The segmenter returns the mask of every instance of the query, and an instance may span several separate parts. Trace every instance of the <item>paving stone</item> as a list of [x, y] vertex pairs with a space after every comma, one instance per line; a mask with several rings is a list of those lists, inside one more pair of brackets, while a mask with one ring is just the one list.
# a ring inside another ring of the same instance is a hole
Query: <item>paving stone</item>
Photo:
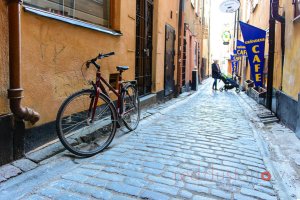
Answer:
[[223, 199], [231, 199], [231, 193], [216, 189], [212, 189], [211, 192], [212, 195], [219, 197]]
[[150, 168], [161, 169], [165, 168], [164, 167], [164, 165], [160, 163], [154, 162], [144, 162], [143, 165]]
[[12, 177], [17, 176], [17, 175], [22, 173], [22, 171], [18, 168], [12, 165], [8, 164], [6, 165], [4, 165], [0, 167], [0, 176], [3, 177], [2, 179], [3, 181], [3, 178], [6, 179], [8, 179]]
[[133, 198], [126, 196], [119, 195], [115, 195], [110, 199], [117, 200], [133, 200], [137, 198]]
[[121, 174], [125, 175], [129, 177], [140, 178], [142, 179], [146, 177], [148, 175], [145, 173], [137, 172], [130, 170], [125, 170], [119, 173], [123, 173]]
[[97, 178], [111, 181], [116, 181], [120, 182], [124, 180], [125, 176], [123, 176], [119, 174], [113, 174], [102, 172], [96, 176]]
[[189, 190], [194, 191], [199, 193], [203, 193], [207, 194], [209, 193], [209, 189], [206, 187], [201, 186], [192, 184], [186, 184], [186, 188]]
[[240, 194], [236, 193], [238, 194], [234, 194], [234, 200], [256, 200], [256, 199], [251, 197]]
[[161, 177], [155, 176], [150, 175], [148, 178], [150, 181], [154, 181], [155, 182], [164, 184], [169, 185], [175, 185], [176, 181], [171, 179]]
[[85, 200], [89, 198], [90, 197], [88, 197], [81, 195], [65, 191], [63, 192], [58, 196], [60, 197], [56, 197], [55, 200]]
[[[71, 173], [75, 174], [79, 174], [93, 177], [94, 176], [95, 176], [100, 173], [99, 171], [91, 169], [82, 168], [78, 168], [76, 169]], [[102, 171], [101, 173], [103, 173]]]
[[47, 200], [47, 198], [41, 196], [36, 194], [26, 197], [26, 200]]
[[259, 191], [262, 192], [267, 193], [271, 195], [275, 195], [275, 193], [273, 189], [267, 188], [262, 186], [256, 185], [255, 184], [254, 189]]
[[130, 185], [138, 187], [142, 187], [142, 188], [146, 186], [147, 185], [149, 185], [149, 182], [145, 180], [136, 178], [125, 178], [125, 183]]
[[47, 197], [51, 199], [54, 199], [59, 197], [61, 193], [61, 191], [57, 189], [51, 188], [47, 187], [49, 188], [45, 188], [39, 191], [38, 190], [38, 194], [39, 194], [43, 196]]
[[180, 190], [180, 196], [184, 198], [191, 199], [193, 195], [192, 193], [186, 190], [182, 190], [181, 192]]
[[95, 198], [102, 199], [108, 199], [112, 197], [112, 193], [106, 190], [102, 189], [101, 188], [88, 185], [84, 184], [76, 184], [76, 186], [69, 189], [71, 190], [71, 191], [85, 195], [89, 195]]
[[192, 199], [195, 200], [216, 200], [216, 199], [209, 197], [197, 195], [194, 195]]
[[11, 164], [18, 168], [22, 170], [24, 172], [30, 171], [31, 170], [37, 167], [38, 165], [35, 163], [27, 159], [22, 159], [15, 161]]
[[223, 161], [223, 163], [224, 165], [236, 168], [244, 170], [248, 169], [247, 168], [245, 165], [233, 162], [227, 161]]
[[164, 194], [157, 192], [155, 192], [150, 190], [146, 190], [144, 191], [140, 194], [140, 198], [145, 199], [161, 200], [166, 200], [170, 199], [170, 197]]
[[102, 180], [95, 178], [90, 178], [88, 179], [84, 182], [84, 183], [94, 186], [100, 187], [104, 187], [105, 188], [109, 181], [107, 180]]
[[88, 178], [90, 178], [89, 176], [77, 174], [78, 175], [75, 175], [71, 173], [72, 174], [63, 175], [62, 178], [68, 180], [75, 181], [81, 183], [85, 182]]
[[61, 179], [63, 180], [58, 180], [53, 182], [49, 184], [50, 187], [58, 189], [58, 188], [67, 190], [74, 186], [74, 185], [78, 183], [72, 181], [66, 180]]
[[262, 192], [258, 192], [258, 191], [246, 188], [241, 188], [241, 193], [249, 196], [254, 197], [260, 198], [266, 200], [276, 200], [277, 198], [278, 197], [272, 196]]
[[166, 193], [167, 194], [174, 195], [174, 196], [178, 194], [179, 190], [179, 188], [178, 187], [170, 186], [162, 184], [157, 183], [153, 183], [148, 186], [147, 187], [151, 190], [158, 192]]
[[113, 190], [117, 192], [130, 195], [134, 196], [138, 196], [138, 195], [141, 191], [142, 189], [138, 187], [133, 186], [123, 183], [112, 182], [110, 183], [106, 186], [106, 187], [111, 190]]

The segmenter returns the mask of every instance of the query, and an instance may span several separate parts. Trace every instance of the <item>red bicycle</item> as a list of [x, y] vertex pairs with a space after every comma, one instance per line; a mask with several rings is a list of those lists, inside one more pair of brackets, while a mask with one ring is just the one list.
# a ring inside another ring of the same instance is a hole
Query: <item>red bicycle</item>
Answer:
[[[117, 127], [123, 124], [131, 131], [136, 129], [139, 123], [140, 117], [140, 103], [135, 80], [131, 81], [123, 81], [122, 76], [123, 72], [130, 68], [127, 66], [118, 66], [117, 69], [119, 71], [118, 90], [114, 89], [101, 75], [100, 66], [96, 61], [100, 59], [114, 55], [114, 52], [104, 54], [99, 54], [97, 57], [86, 62], [86, 66], [88, 69], [92, 63], [97, 68], [96, 77], [96, 81], [91, 83], [93, 87], [92, 89], [85, 89], [73, 94], [66, 99], [61, 106], [58, 112], [56, 120], [56, 128], [58, 136], [65, 148], [77, 155], [86, 157], [95, 155], [105, 149], [112, 141], [115, 135]], [[118, 97], [115, 101], [110, 98], [104, 86], [105, 85]]]

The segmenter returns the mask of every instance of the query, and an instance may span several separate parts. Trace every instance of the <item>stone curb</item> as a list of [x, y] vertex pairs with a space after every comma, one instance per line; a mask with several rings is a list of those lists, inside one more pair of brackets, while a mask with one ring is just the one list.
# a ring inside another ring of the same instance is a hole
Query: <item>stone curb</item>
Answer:
[[[254, 135], [263, 158], [265, 164], [270, 171], [271, 174], [275, 177], [272, 182], [277, 192], [280, 199], [289, 199], [293, 198], [293, 194], [289, 194], [288, 189], [281, 177], [279, 173], [274, 165], [273, 161], [270, 158], [270, 153], [268, 149], [268, 144], [264, 140], [264, 139], [261, 134], [263, 134], [267, 132], [263, 129], [266, 125], [262, 123], [257, 114], [258, 114], [240, 95], [237, 95], [238, 102], [244, 110], [244, 113], [249, 117], [250, 121], [250, 126], [252, 126]], [[268, 111], [265, 107], [264, 111]]]

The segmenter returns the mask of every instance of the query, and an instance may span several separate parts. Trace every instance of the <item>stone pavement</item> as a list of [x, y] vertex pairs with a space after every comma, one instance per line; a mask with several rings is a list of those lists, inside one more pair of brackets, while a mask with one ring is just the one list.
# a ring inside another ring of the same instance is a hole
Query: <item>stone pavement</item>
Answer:
[[211, 79], [200, 87], [200, 91], [182, 101], [176, 103], [143, 120], [136, 131], [126, 135], [120, 142], [114, 144], [106, 151], [91, 158], [84, 159], [76, 158], [65, 152], [51, 158], [35, 169], [0, 184], [0, 199], [115, 199], [229, 199], [279, 199], [278, 192], [274, 189], [275, 179], [268, 180], [270, 175], [252, 126], [248, 116], [240, 102], [240, 98], [233, 90], [225, 93], [211, 91]]

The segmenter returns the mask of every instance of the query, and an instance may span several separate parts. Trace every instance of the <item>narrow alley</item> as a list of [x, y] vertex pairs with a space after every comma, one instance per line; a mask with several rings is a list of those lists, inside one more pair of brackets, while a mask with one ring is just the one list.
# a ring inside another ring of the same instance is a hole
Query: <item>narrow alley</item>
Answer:
[[226, 92], [215, 92], [211, 90], [212, 80], [210, 79], [200, 86], [199, 92], [191, 95], [185, 99], [163, 109], [150, 117], [143, 120], [136, 131], [130, 133], [121, 141], [113, 145], [104, 152], [91, 158], [85, 159], [74, 158], [66, 151], [47, 160], [40, 167], [0, 184], [0, 199], [121, 199], [132, 199], [136, 198], [151, 199], [251, 199], [277, 199], [277, 193], [273, 188], [273, 179], [269, 180], [268, 168], [265, 164], [249, 118], [241, 103], [242, 99], [234, 90]]

